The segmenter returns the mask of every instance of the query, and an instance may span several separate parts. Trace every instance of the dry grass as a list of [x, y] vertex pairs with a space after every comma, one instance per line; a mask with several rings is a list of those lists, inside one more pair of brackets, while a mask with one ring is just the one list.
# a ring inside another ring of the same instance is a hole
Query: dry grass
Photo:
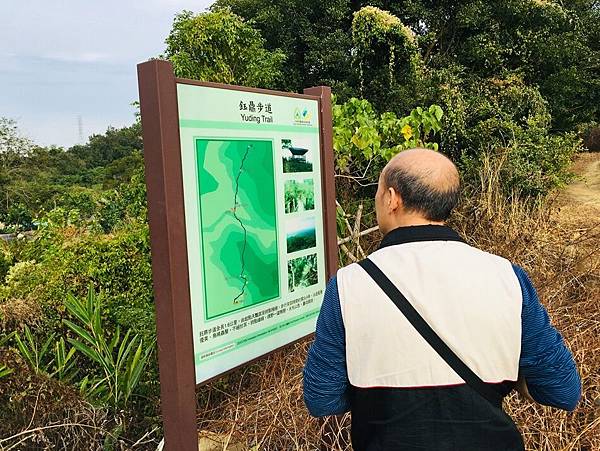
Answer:
[[600, 209], [591, 204], [574, 204], [569, 192], [531, 209], [518, 200], [505, 200], [496, 190], [497, 166], [490, 163], [482, 174], [481, 195], [472, 198], [463, 208], [456, 221], [464, 236], [471, 237], [474, 245], [506, 257], [525, 268], [531, 276], [542, 302], [546, 307], [554, 324], [561, 332], [574, 355], [582, 378], [583, 398], [577, 410], [571, 414], [521, 401], [514, 395], [507, 399], [506, 410], [515, 419], [523, 434], [528, 449], [537, 451], [576, 450], [595, 451], [600, 449], [600, 319], [597, 314], [600, 301]]
[[130, 430], [128, 436], [123, 436], [123, 424], [132, 425], [132, 418], [124, 411], [111, 416], [107, 409], [95, 406], [84, 400], [75, 387], [62, 383], [43, 374], [35, 374], [14, 350], [0, 348], [0, 367], [3, 363], [14, 371], [10, 375], [0, 378], [0, 451], [70, 451], [77, 450], [94, 451], [155, 450], [158, 442], [155, 437], [156, 429], [141, 433], [134, 437]]
[[39, 304], [28, 299], [16, 298], [0, 303], [0, 330], [5, 330], [9, 331], [16, 330], [22, 330], [25, 325], [31, 326], [39, 324], [42, 313]]
[[107, 423], [106, 412], [95, 408], [83, 400], [75, 389], [60, 383], [48, 377], [31, 372], [18, 355], [12, 351], [4, 349], [0, 351], [0, 363], [6, 364], [15, 371], [0, 380], [0, 403], [3, 407], [0, 413], [0, 451], [17, 450], [33, 450], [84, 449], [89, 450], [102, 449], [102, 440], [106, 435]]
[[[499, 165], [489, 161], [481, 175], [481, 186], [467, 198], [455, 216], [452, 225], [478, 247], [507, 257], [528, 271], [554, 323], [563, 334], [576, 359], [583, 381], [583, 398], [576, 412], [568, 413], [532, 404], [513, 395], [506, 400], [506, 409], [516, 421], [522, 431], [528, 450], [543, 451], [600, 451], [600, 319], [597, 313], [600, 296], [600, 215], [585, 216], [565, 222], [552, 205], [558, 205], [552, 198], [542, 205], [532, 206], [516, 197], [508, 200], [498, 190]], [[201, 429], [219, 433], [226, 443], [243, 443], [248, 449], [265, 450], [313, 450], [318, 449], [347, 450], [351, 448], [341, 440], [329, 439], [327, 445], [321, 438], [323, 429], [318, 420], [310, 418], [303, 404], [301, 371], [309, 344], [307, 340], [273, 355], [266, 360], [231, 376], [226, 380], [201, 388], [199, 394], [198, 424]], [[343, 426], [331, 428], [341, 436], [347, 435], [348, 415], [342, 419]], [[364, 248], [371, 248], [379, 237], [373, 236], [370, 242], [363, 242]]]

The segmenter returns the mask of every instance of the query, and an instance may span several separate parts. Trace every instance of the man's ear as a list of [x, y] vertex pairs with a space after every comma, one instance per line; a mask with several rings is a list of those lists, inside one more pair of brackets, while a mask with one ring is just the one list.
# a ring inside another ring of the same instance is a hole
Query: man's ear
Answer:
[[395, 212], [400, 208], [402, 207], [402, 200], [399, 194], [394, 188], [390, 187], [389, 187], [387, 191], [388, 193], [388, 201], [387, 206], [390, 212]]

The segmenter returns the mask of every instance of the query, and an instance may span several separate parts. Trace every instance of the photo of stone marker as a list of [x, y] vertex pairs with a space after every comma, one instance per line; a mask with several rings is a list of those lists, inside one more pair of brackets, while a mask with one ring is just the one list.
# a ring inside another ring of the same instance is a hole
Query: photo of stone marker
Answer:
[[313, 172], [312, 153], [310, 150], [309, 145], [301, 140], [281, 139], [281, 146], [283, 165], [283, 173]]
[[318, 283], [317, 254], [312, 254], [294, 259], [288, 261], [288, 288], [291, 293], [297, 289], [311, 286]]

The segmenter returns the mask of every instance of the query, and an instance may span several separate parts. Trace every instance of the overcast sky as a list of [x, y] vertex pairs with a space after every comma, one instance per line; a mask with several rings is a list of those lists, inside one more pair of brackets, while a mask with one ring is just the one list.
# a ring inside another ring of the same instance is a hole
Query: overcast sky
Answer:
[[0, 116], [16, 119], [23, 134], [41, 145], [71, 146], [79, 141], [78, 116], [82, 118], [84, 142], [90, 134], [105, 131], [108, 126], [120, 127], [132, 124], [134, 109], [130, 104], [138, 98], [136, 64], [164, 52], [164, 41], [170, 30], [175, 14], [185, 9], [201, 13], [213, 2], [206, 0], [0, 0]]

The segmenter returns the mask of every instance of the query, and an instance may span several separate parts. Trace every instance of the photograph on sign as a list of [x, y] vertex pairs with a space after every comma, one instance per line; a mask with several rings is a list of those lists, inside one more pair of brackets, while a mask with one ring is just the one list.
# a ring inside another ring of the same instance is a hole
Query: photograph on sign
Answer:
[[310, 142], [307, 144], [306, 140], [300, 138], [298, 139], [282, 139], [281, 144], [283, 171], [286, 173], [309, 172], [313, 172], [313, 153], [310, 148]]
[[295, 213], [310, 210], [314, 210], [314, 183], [313, 179], [296, 180], [292, 179], [285, 182], [285, 213]]
[[182, 174], [196, 381], [201, 383], [313, 332], [326, 282], [326, 261], [323, 222], [319, 114], [318, 99], [291, 97], [180, 83], [177, 87]]
[[315, 219], [313, 216], [308, 218], [297, 218], [287, 221], [286, 226], [286, 232], [287, 252], [291, 253], [312, 248], [316, 246], [316, 238]]
[[305, 256], [292, 259], [288, 261], [288, 283], [289, 291], [292, 292], [303, 287], [309, 287], [318, 283], [317, 256], [316, 254], [310, 254]]

